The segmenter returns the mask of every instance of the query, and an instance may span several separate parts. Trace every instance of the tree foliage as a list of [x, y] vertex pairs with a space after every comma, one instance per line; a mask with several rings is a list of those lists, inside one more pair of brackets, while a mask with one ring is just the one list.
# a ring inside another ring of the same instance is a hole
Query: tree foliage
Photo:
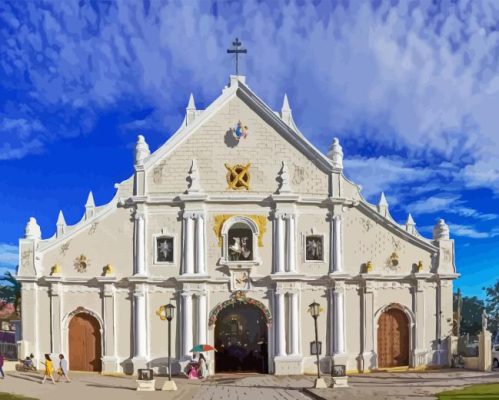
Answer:
[[4, 276], [0, 276], [0, 299], [4, 300], [6, 303], [10, 303], [14, 304], [15, 309], [19, 315], [20, 314], [21, 300], [21, 284], [17, 280], [10, 272], [5, 272]]
[[497, 333], [499, 330], [499, 278], [495, 284], [489, 287], [484, 288], [486, 295], [486, 308], [485, 308], [489, 318], [488, 329], [493, 333]]
[[462, 300], [461, 323], [461, 334], [465, 334], [476, 335], [481, 331], [482, 327], [482, 314], [485, 307], [484, 301], [479, 299], [475, 296], [471, 297], [463, 297]]

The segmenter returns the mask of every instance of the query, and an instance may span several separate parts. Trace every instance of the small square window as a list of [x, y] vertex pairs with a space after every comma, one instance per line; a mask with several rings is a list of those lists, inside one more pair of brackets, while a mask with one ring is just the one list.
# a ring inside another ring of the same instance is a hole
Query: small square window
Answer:
[[324, 261], [324, 253], [323, 236], [317, 235], [310, 235], [306, 237], [305, 250], [305, 261]]
[[174, 241], [173, 237], [158, 237], [156, 240], [156, 262], [168, 262], [173, 263], [174, 245]]

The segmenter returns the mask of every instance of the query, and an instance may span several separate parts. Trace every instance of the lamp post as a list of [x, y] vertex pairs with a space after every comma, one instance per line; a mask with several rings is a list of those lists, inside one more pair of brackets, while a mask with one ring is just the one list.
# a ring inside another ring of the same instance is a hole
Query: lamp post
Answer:
[[321, 377], [320, 372], [320, 356], [319, 352], [318, 331], [318, 325], [317, 320], [319, 315], [321, 311], [320, 304], [314, 301], [313, 303], [309, 305], [309, 311], [311, 315], [314, 319], [315, 331], [315, 345], [317, 361], [317, 378], [315, 382], [315, 388], [327, 388], [327, 387], [324, 381]]
[[160, 318], [162, 320], [167, 320], [168, 324], [168, 381], [165, 382], [161, 390], [166, 390], [171, 391], [177, 390], [176, 384], [171, 378], [171, 322], [174, 317], [175, 306], [170, 303], [169, 304], [161, 306], [156, 313]]

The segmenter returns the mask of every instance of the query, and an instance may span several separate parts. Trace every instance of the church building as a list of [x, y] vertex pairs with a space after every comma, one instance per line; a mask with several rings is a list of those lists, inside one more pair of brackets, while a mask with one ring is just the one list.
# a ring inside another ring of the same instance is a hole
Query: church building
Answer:
[[443, 219], [436, 223], [431, 240], [420, 235], [410, 214], [403, 225], [393, 220], [384, 194], [376, 206], [363, 199], [360, 187], [343, 176], [343, 149], [335, 137], [325, 156], [297, 129], [286, 95], [280, 112], [273, 111], [249, 88], [244, 76], [233, 75], [219, 97], [204, 110], [198, 110], [191, 94], [182, 126], [152, 154], [144, 137], [138, 136], [134, 154], [133, 175], [115, 186], [116, 194], [108, 204], [96, 206], [90, 192], [81, 221], [69, 227], [60, 211], [54, 237], [43, 239], [35, 218], [30, 218], [19, 246], [18, 280], [22, 283], [22, 336], [20, 358], [32, 352], [39, 367], [44, 353], [65, 354], [71, 370], [136, 373], [139, 368], [149, 367], [160, 373], [166, 373], [168, 348], [167, 323], [159, 318], [156, 310], [169, 303], [176, 307], [172, 326], [173, 372], [177, 372], [195, 344], [211, 344], [218, 351], [206, 353], [212, 373], [230, 371], [267, 373], [281, 375], [316, 372], [316, 356], [311, 353], [316, 331], [308, 305], [317, 301], [322, 309], [318, 319], [321, 370], [326, 374], [333, 365], [345, 365], [348, 372], [402, 366], [439, 366], [448, 365], [447, 338], [451, 334], [453, 314], [452, 305], [453, 280], [457, 278], [454, 262], [454, 243]]

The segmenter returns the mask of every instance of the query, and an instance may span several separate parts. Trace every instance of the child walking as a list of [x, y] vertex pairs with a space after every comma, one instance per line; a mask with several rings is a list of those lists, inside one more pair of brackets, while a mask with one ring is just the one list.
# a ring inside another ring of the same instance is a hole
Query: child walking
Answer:
[[49, 354], [45, 354], [45, 363], [41, 363], [45, 365], [44, 377], [41, 383], [44, 384], [47, 377], [50, 377], [54, 385], [55, 383], [53, 376], [54, 370], [52, 361]]

